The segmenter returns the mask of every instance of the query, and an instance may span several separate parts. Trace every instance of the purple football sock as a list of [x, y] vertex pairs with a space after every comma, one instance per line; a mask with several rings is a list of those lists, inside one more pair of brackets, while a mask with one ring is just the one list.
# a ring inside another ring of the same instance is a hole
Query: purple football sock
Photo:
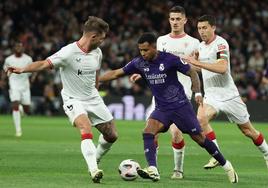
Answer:
[[154, 167], [158, 166], [156, 164], [156, 146], [154, 142], [154, 137], [156, 137], [152, 134], [148, 133], [143, 133], [144, 146], [144, 150], [146, 159], [149, 166], [156, 166]]
[[208, 152], [211, 156], [215, 158], [220, 164], [222, 167], [226, 162], [226, 160], [217, 147], [212, 141], [207, 138], [206, 138], [203, 146]]

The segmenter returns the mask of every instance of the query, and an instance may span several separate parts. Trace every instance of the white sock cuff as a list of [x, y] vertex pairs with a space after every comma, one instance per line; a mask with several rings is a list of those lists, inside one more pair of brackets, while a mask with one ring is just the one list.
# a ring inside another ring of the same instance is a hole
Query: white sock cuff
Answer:
[[221, 167], [226, 171], [228, 171], [233, 168], [231, 163], [227, 160], [226, 159], [226, 163]]
[[262, 145], [257, 146], [259, 150], [263, 153], [264, 156], [268, 156], [268, 146], [265, 139], [264, 139], [262, 143], [260, 144]]
[[102, 134], [100, 134], [98, 142], [99, 144], [106, 148], [110, 148], [113, 143], [107, 142], [104, 138]]
[[265, 139], [263, 139], [263, 142], [257, 147], [263, 147], [267, 146], [267, 143]]
[[104, 144], [109, 143], [104, 139], [103, 134], [100, 134], [99, 137], [98, 142], [102, 144]]
[[180, 149], [179, 149], [172, 147], [173, 151], [176, 152], [183, 152], [185, 150], [185, 146], [184, 146]]

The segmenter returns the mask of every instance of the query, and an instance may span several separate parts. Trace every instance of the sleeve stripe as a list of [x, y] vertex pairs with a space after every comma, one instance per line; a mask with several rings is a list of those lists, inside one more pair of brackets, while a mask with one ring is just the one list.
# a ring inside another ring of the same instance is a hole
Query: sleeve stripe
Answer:
[[227, 57], [229, 56], [226, 54], [220, 54], [221, 58], [222, 56]]
[[54, 68], [54, 66], [51, 61], [50, 59], [46, 59], [49, 64], [50, 68], [50, 69]]
[[228, 59], [226, 58], [218, 58], [217, 61], [221, 61], [224, 60], [228, 61]]

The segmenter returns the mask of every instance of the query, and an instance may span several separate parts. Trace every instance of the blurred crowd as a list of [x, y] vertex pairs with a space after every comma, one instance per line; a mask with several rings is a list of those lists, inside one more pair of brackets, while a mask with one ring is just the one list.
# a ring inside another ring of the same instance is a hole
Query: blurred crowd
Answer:
[[[55, 52], [68, 43], [78, 40], [81, 34], [82, 25], [89, 15], [94, 15], [102, 18], [110, 24], [110, 30], [109, 35], [101, 47], [103, 52], [103, 62], [101, 72], [121, 67], [138, 54], [136, 42], [140, 34], [145, 31], [152, 31], [159, 35], [169, 33], [168, 10], [175, 5], [180, 5], [185, 7], [188, 19], [186, 26], [186, 32], [190, 35], [199, 38], [196, 27], [196, 19], [203, 14], [212, 14], [216, 16], [218, 22], [217, 33], [224, 37], [229, 43], [231, 51], [231, 60], [232, 74], [242, 96], [245, 100], [268, 99], [268, 86], [260, 83], [264, 68], [267, 64], [268, 60], [268, 1], [258, 0], [254, 1], [240, 0], [235, 1], [217, 0], [192, 0], [178, 1], [178, 4], [174, 1], [140, 0], [125, 1], [119, 0], [48, 0], [44, 1], [34, 0], [1, 0], [0, 5], [0, 68], [2, 68], [5, 58], [11, 54], [14, 42], [20, 41], [24, 44], [25, 52], [32, 57], [34, 61], [44, 59]], [[56, 114], [61, 107], [59, 98], [61, 86], [58, 70], [49, 70], [37, 74], [31, 85], [32, 97], [35, 102], [34, 109], [36, 113], [45, 114]], [[130, 94], [137, 95], [151, 95], [142, 81], [132, 85], [127, 77], [114, 81], [110, 84], [102, 85], [101, 89], [105, 91], [107, 95], [111, 94], [118, 95]], [[3, 112], [8, 110], [8, 87], [6, 75], [2, 72], [0, 76], [0, 110]]]

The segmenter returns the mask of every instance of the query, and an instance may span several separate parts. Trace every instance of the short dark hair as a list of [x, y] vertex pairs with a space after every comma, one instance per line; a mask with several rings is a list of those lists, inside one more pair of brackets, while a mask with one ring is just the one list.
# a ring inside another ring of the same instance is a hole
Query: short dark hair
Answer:
[[214, 16], [210, 15], [204, 15], [198, 18], [198, 22], [203, 22], [207, 21], [211, 26], [216, 26], [216, 18]]
[[84, 25], [83, 30], [84, 33], [91, 32], [104, 33], [108, 33], [109, 29], [109, 24], [102, 19], [94, 16], [89, 16], [87, 21], [86, 21]]
[[181, 6], [173, 6], [169, 11], [169, 13], [182, 13], [180, 14], [186, 15], [185, 9]]
[[145, 33], [143, 33], [138, 40], [138, 44], [141, 44], [147, 42], [150, 44], [156, 43], [157, 38], [156, 37], [153, 33], [147, 32]]

